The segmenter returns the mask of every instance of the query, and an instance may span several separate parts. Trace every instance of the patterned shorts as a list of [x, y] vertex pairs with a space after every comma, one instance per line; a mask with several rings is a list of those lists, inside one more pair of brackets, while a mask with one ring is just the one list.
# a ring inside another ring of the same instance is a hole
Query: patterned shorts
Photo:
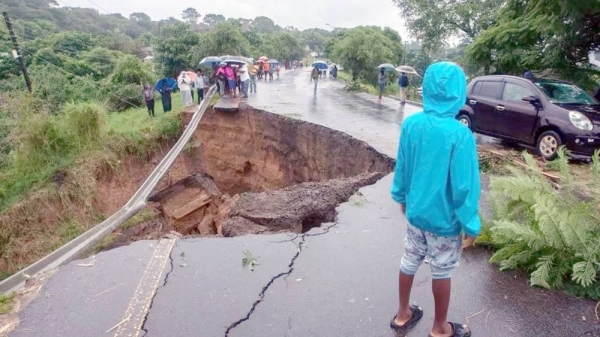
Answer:
[[431, 273], [433, 279], [445, 279], [451, 277], [451, 273], [459, 264], [462, 243], [461, 236], [449, 237], [438, 236], [432, 233], [421, 230], [411, 225], [408, 225], [407, 232], [405, 239], [405, 250], [401, 262], [400, 270], [405, 274], [410, 275], [414, 275], [426, 257], [430, 258]]

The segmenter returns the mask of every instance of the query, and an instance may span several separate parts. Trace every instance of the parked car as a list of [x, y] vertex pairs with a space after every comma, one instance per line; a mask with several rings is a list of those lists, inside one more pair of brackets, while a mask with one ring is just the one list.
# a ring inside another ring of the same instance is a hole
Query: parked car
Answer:
[[568, 82], [546, 79], [535, 79], [531, 80], [514, 76], [495, 75], [478, 77], [471, 81], [467, 89], [467, 101], [456, 117], [463, 124], [478, 133], [535, 147], [541, 156], [547, 159], [555, 158], [560, 145], [565, 145], [574, 157], [590, 157], [596, 149], [600, 149], [600, 103], [590, 96], [582, 89]]

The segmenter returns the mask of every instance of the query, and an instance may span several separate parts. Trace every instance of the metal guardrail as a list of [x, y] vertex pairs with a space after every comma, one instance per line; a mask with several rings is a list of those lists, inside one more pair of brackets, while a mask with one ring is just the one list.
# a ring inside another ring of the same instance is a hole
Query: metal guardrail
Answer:
[[17, 290], [23, 286], [28, 278], [45, 271], [52, 269], [77, 258], [82, 254], [90, 250], [106, 236], [145, 207], [147, 199], [164, 175], [171, 167], [194, 133], [216, 90], [216, 86], [213, 85], [205, 96], [182, 135], [174, 146], [157, 166], [132, 197], [121, 209], [100, 223], [41, 259], [0, 282], [0, 293], [4, 293]]

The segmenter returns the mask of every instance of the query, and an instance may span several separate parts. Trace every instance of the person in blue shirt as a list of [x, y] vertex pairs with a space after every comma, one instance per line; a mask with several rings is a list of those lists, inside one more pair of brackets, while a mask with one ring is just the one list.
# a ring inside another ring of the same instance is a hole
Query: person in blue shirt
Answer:
[[409, 87], [409, 81], [408, 77], [406, 73], [402, 72], [400, 78], [399, 76], [398, 84], [400, 89], [401, 103], [402, 104], [406, 104], [408, 85]]
[[432, 65], [427, 69], [424, 79], [423, 92], [424, 111], [408, 117], [402, 126], [394, 178], [391, 193], [409, 222], [400, 266], [399, 285], [399, 310], [389, 325], [397, 331], [404, 332], [415, 326], [424, 313], [420, 307], [408, 305], [414, 276], [425, 258], [429, 256], [432, 278], [432, 289], [435, 302], [435, 316], [430, 336], [471, 336], [470, 329], [465, 325], [447, 322], [451, 283], [451, 273], [458, 266], [462, 249], [472, 246], [481, 229], [481, 223], [478, 213], [478, 205], [480, 194], [479, 169], [475, 139], [471, 131], [454, 118], [466, 100], [466, 80], [464, 72], [458, 65], [448, 62], [440, 62]]

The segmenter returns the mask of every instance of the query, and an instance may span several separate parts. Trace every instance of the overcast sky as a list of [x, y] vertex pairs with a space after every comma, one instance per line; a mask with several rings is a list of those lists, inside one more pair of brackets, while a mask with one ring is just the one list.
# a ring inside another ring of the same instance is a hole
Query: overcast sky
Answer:
[[404, 40], [409, 38], [397, 8], [392, 4], [392, 0], [301, 0], [297, 1], [287, 0], [214, 0], [210, 1], [156, 0], [57, 0], [63, 6], [84, 7], [95, 8], [103, 14], [117, 12], [127, 16], [133, 12], [143, 12], [147, 14], [154, 20], [166, 19], [171, 16], [180, 19], [182, 11], [190, 6], [196, 8], [202, 15], [212, 13], [235, 18], [254, 18], [258, 16], [266, 16], [272, 19], [280, 26], [293, 26], [299, 29], [315, 28], [330, 29], [326, 24], [336, 27], [351, 27], [362, 25], [388, 26], [398, 31]]

